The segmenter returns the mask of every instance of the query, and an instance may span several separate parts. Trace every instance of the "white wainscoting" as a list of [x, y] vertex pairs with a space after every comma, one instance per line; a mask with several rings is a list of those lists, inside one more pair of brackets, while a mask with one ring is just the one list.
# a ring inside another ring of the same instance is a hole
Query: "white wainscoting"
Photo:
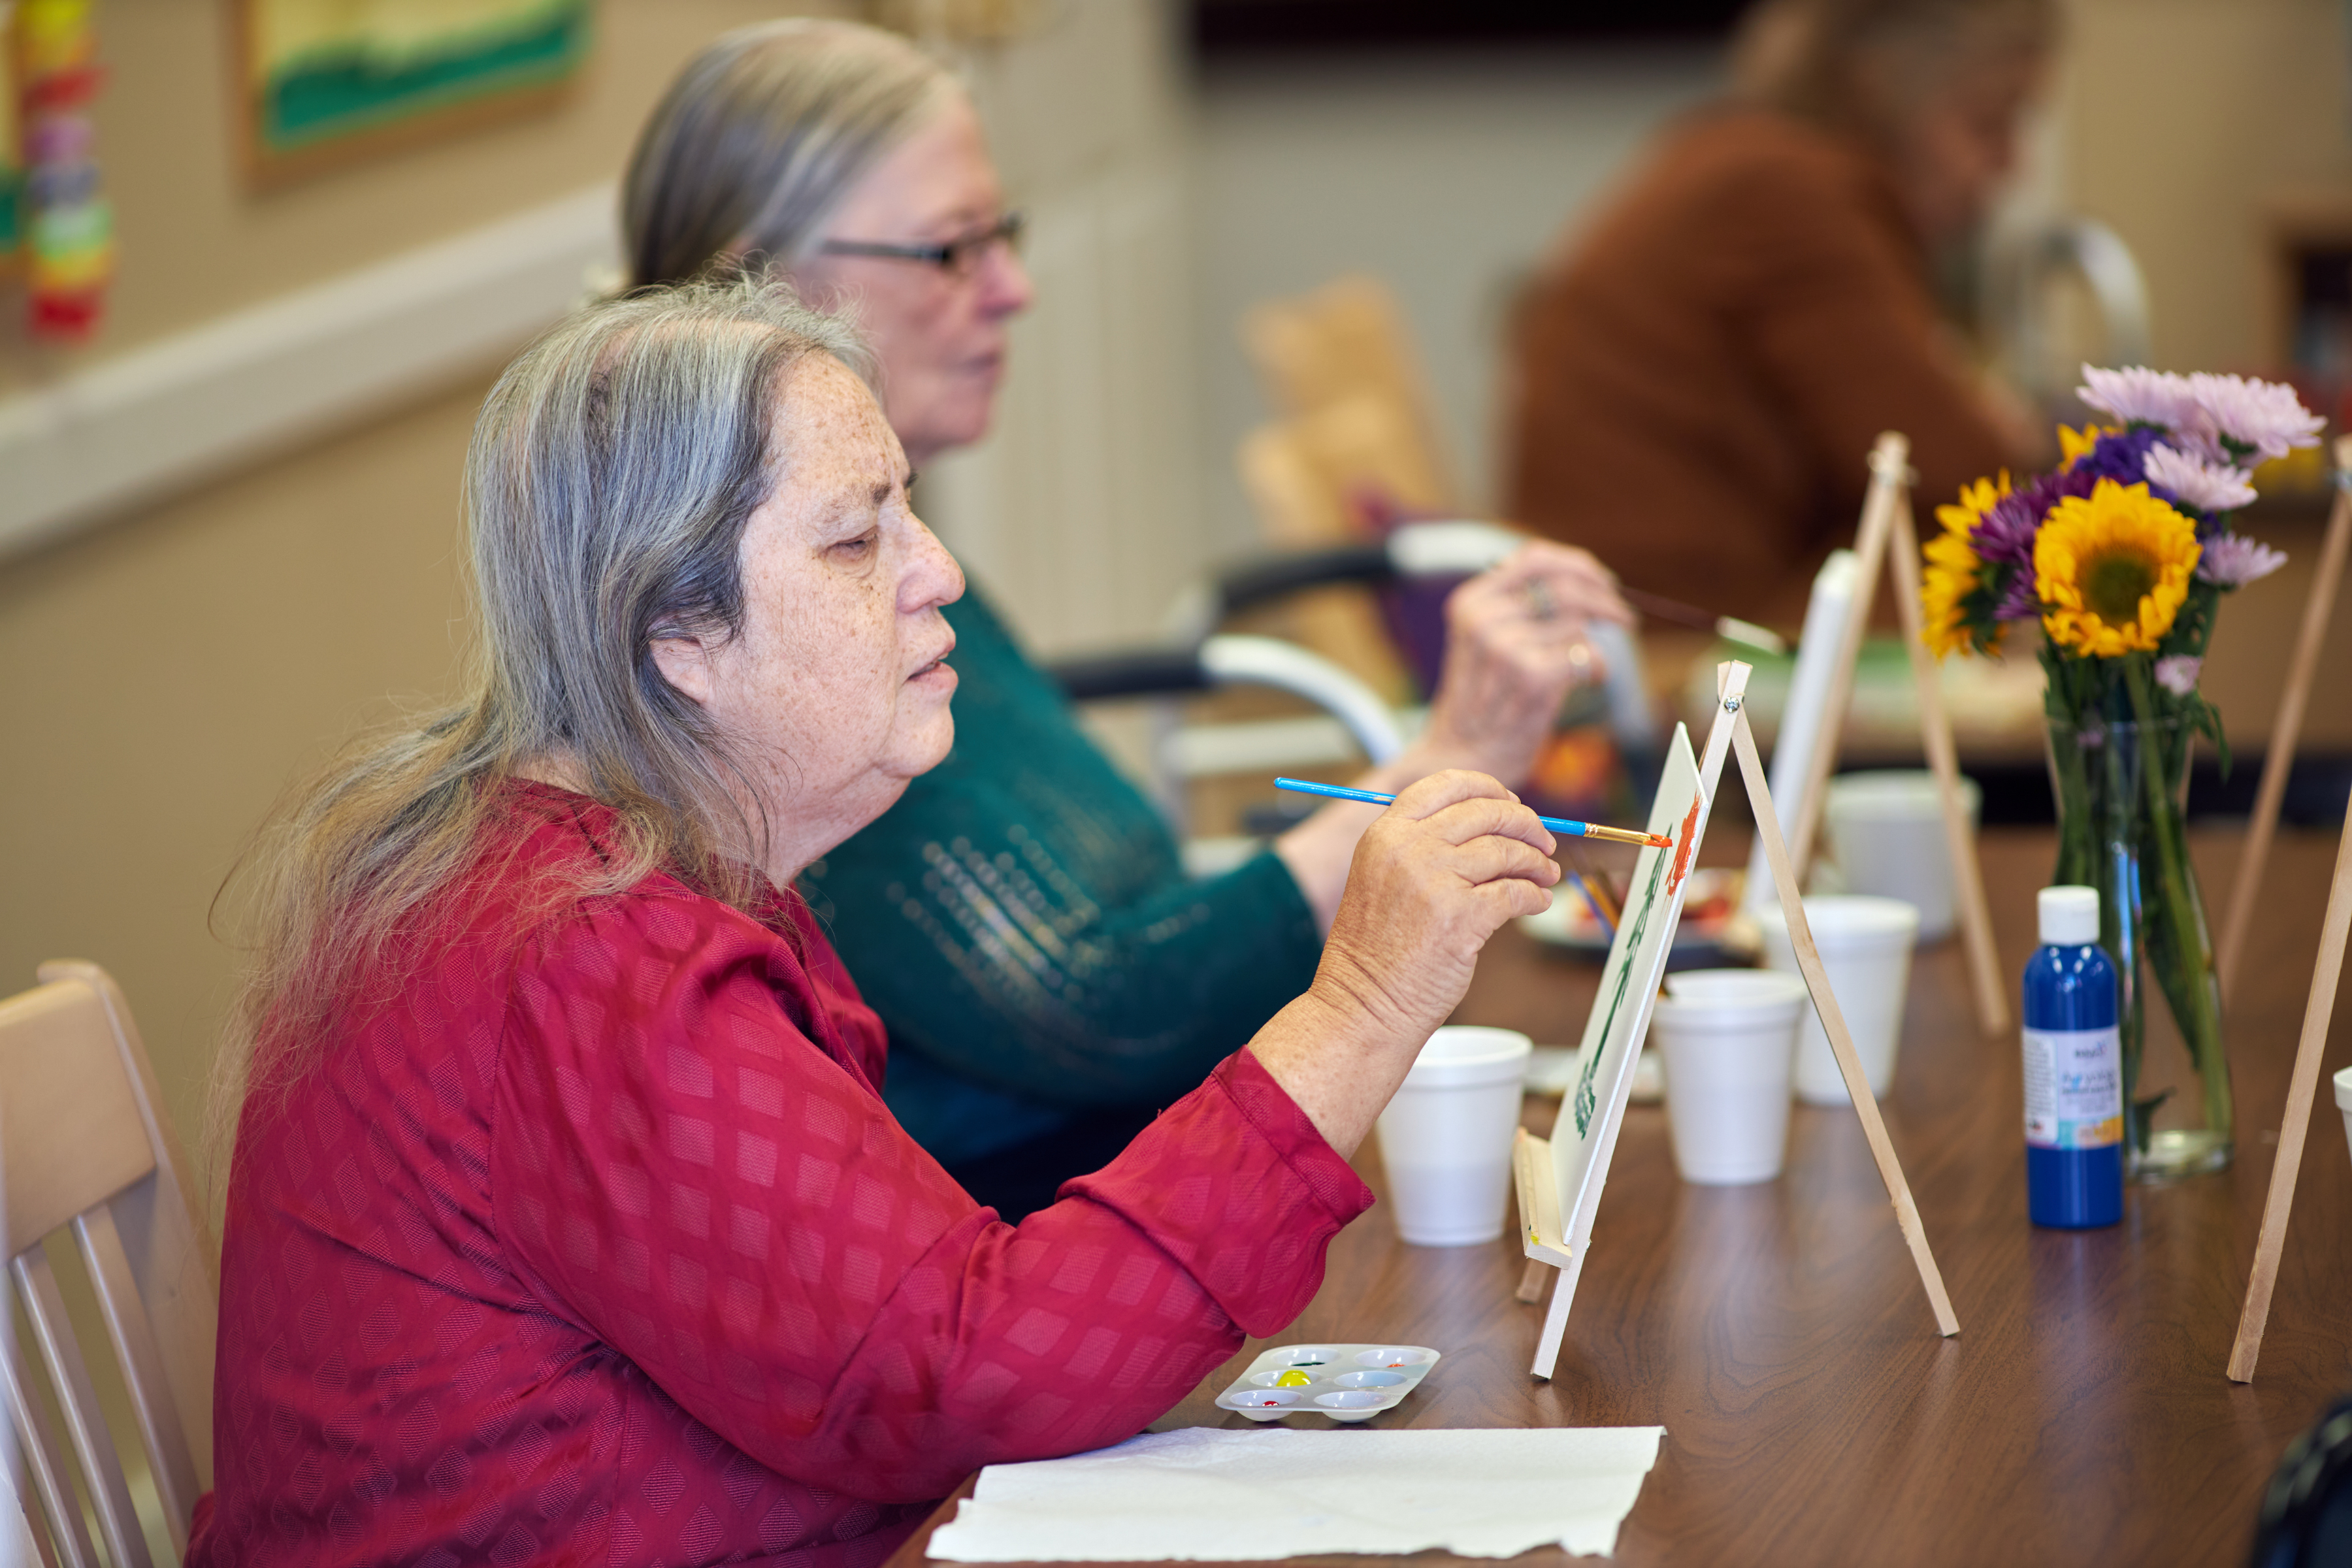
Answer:
[[[941, 463], [924, 483], [923, 507], [1030, 639], [1046, 649], [1133, 642], [1156, 635], [1176, 594], [1205, 568], [1199, 510], [1184, 171], [1175, 159], [1081, 180], [1035, 205], [1028, 252], [1039, 301], [1014, 327], [1012, 369], [991, 440]], [[0, 401], [0, 560], [338, 430], [491, 366], [582, 299], [587, 274], [614, 261], [613, 190], [601, 186], [107, 359], [44, 389]]]
[[611, 265], [615, 252], [614, 193], [603, 184], [100, 361], [47, 387], [0, 401], [0, 558], [60, 537], [318, 437], [486, 368], [579, 302], [589, 269]]

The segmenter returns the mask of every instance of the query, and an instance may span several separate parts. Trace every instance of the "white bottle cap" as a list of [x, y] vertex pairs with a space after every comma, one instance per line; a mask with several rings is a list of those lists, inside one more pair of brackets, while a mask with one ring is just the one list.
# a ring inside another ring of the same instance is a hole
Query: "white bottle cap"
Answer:
[[2041, 889], [2038, 898], [2039, 940], [2042, 945], [2078, 946], [2095, 944], [2099, 941], [2100, 908], [2098, 889], [2088, 886], [2061, 885]]

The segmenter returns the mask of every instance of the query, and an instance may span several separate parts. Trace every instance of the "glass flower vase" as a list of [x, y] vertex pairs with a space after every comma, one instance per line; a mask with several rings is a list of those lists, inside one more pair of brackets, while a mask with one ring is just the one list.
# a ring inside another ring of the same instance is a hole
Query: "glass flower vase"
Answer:
[[[2094, 886], [2101, 892], [2102, 944], [2117, 967], [2127, 1170], [2135, 1181], [2161, 1181], [2224, 1168], [2233, 1157], [2232, 1100], [2222, 1038], [2218, 979], [2200, 889], [2185, 837], [2185, 796], [2193, 731], [2177, 721], [2127, 721], [2049, 720], [2048, 752], [2060, 832], [2056, 883]], [[2195, 1090], [2165, 1119], [2188, 1125], [2154, 1125], [2175, 1088], [2144, 1089], [2153, 1077], [2146, 1056], [2154, 994], [2162, 997], [2188, 1057]]]

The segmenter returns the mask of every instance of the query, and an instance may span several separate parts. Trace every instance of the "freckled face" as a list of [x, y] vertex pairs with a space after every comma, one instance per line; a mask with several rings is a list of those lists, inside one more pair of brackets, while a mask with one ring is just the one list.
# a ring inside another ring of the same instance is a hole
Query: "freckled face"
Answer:
[[739, 635], [695, 652], [702, 672], [675, 663], [685, 655], [655, 649], [672, 682], [704, 704], [762, 795], [773, 837], [768, 868], [773, 875], [792, 874], [886, 811], [912, 778], [942, 762], [953, 741], [950, 700], [958, 677], [943, 661], [955, 640], [940, 610], [964, 592], [960, 568], [908, 506], [907, 465], [898, 442], [866, 385], [830, 356], [813, 355], [787, 373], [773, 439], [780, 467], [773, 493], [748, 521], [740, 548], [746, 615]]

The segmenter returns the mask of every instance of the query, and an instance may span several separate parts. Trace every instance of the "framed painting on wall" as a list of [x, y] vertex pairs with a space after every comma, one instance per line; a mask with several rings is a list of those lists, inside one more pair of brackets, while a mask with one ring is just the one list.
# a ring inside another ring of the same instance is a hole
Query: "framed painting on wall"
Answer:
[[248, 178], [257, 185], [276, 184], [384, 151], [545, 109], [558, 100], [577, 74], [592, 46], [593, 0], [224, 0], [232, 12], [238, 84], [236, 110]]

